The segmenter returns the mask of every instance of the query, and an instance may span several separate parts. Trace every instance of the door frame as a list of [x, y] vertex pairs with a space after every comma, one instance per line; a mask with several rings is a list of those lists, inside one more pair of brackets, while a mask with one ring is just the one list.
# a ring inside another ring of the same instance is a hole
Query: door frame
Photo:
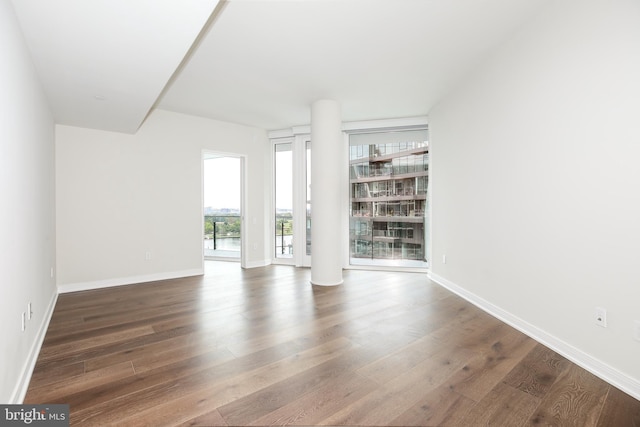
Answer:
[[[306, 144], [310, 139], [310, 133], [307, 127], [306, 132], [284, 137], [271, 138], [271, 189], [271, 230], [270, 245], [272, 263], [292, 265], [299, 267], [311, 267], [311, 256], [306, 254], [306, 204], [307, 200], [306, 185], [307, 179]], [[292, 212], [294, 225], [293, 230], [293, 256], [289, 258], [277, 258], [274, 253], [275, 243], [275, 166], [275, 148], [276, 144], [291, 144], [292, 156]]]
[[[235, 153], [226, 152], [210, 149], [202, 149], [201, 158], [201, 206], [200, 210], [202, 219], [201, 236], [204, 236], [204, 193], [205, 189], [204, 176], [204, 162], [209, 159], [216, 158], [236, 158], [240, 161], [238, 178], [240, 181], [240, 219], [241, 223], [240, 250], [240, 264], [242, 268], [246, 268], [246, 259], [247, 255], [246, 246], [246, 223], [245, 219], [246, 193], [246, 155]], [[203, 247], [202, 251], [203, 267], [205, 258]], [[235, 259], [229, 259], [229, 261], [235, 261]]]
[[307, 143], [311, 141], [311, 134], [297, 134], [295, 138], [293, 146], [293, 189], [294, 223], [294, 262], [297, 267], [311, 267], [311, 255], [307, 255], [306, 251], [307, 239], [307, 232], [306, 225], [307, 217], [306, 213], [307, 209], [307, 176], [310, 180], [310, 175], [307, 169], [308, 164], [307, 161]]

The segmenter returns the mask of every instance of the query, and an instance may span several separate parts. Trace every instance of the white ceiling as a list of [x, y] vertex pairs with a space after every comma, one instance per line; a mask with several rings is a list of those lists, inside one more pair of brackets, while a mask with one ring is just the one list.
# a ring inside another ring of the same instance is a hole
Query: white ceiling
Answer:
[[426, 115], [452, 83], [498, 45], [504, 42], [548, 0], [223, 0], [214, 11], [218, 0], [12, 0], [57, 122], [63, 124], [134, 133], [151, 109], [155, 107], [273, 130], [309, 123], [311, 102], [325, 97], [341, 102], [344, 121], [407, 117]]
[[135, 132], [180, 63], [217, 4], [217, 0], [13, 0], [14, 7], [55, 118], [57, 123], [131, 133]]

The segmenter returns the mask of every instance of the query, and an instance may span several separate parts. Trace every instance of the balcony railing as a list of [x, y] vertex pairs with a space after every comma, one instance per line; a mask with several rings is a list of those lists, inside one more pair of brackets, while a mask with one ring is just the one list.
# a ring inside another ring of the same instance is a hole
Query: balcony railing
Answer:
[[204, 215], [204, 252], [205, 256], [216, 257], [239, 258], [241, 247], [241, 219], [239, 215]]
[[282, 257], [287, 258], [293, 256], [293, 220], [291, 214], [276, 214], [275, 219], [275, 255], [278, 259]]

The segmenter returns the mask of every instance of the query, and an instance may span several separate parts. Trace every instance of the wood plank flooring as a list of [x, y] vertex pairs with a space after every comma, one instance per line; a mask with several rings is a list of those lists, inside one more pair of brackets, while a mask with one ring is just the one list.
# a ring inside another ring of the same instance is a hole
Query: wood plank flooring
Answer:
[[640, 426], [640, 402], [613, 387], [427, 279], [424, 274], [362, 271], [344, 271], [344, 285], [326, 288], [309, 285], [310, 270], [277, 265], [243, 271], [237, 263], [207, 262], [204, 276], [60, 295], [24, 403], [69, 403], [72, 425], [176, 426], [321, 425], [348, 426], [520, 426], [531, 425], [578, 426]]

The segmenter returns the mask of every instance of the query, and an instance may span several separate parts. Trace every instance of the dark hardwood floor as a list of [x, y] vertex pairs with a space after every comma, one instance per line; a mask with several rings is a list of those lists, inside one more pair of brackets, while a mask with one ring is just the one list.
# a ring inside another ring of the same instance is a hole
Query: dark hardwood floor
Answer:
[[499, 426], [545, 425], [566, 426], [640, 426], [640, 402], [632, 398], [427, 279], [424, 274], [359, 271], [344, 271], [344, 285], [327, 288], [310, 286], [310, 270], [278, 265], [242, 271], [237, 263], [207, 262], [205, 276], [60, 295], [24, 403], [69, 403], [72, 425], [213, 425], [462, 426], [484, 425]]

